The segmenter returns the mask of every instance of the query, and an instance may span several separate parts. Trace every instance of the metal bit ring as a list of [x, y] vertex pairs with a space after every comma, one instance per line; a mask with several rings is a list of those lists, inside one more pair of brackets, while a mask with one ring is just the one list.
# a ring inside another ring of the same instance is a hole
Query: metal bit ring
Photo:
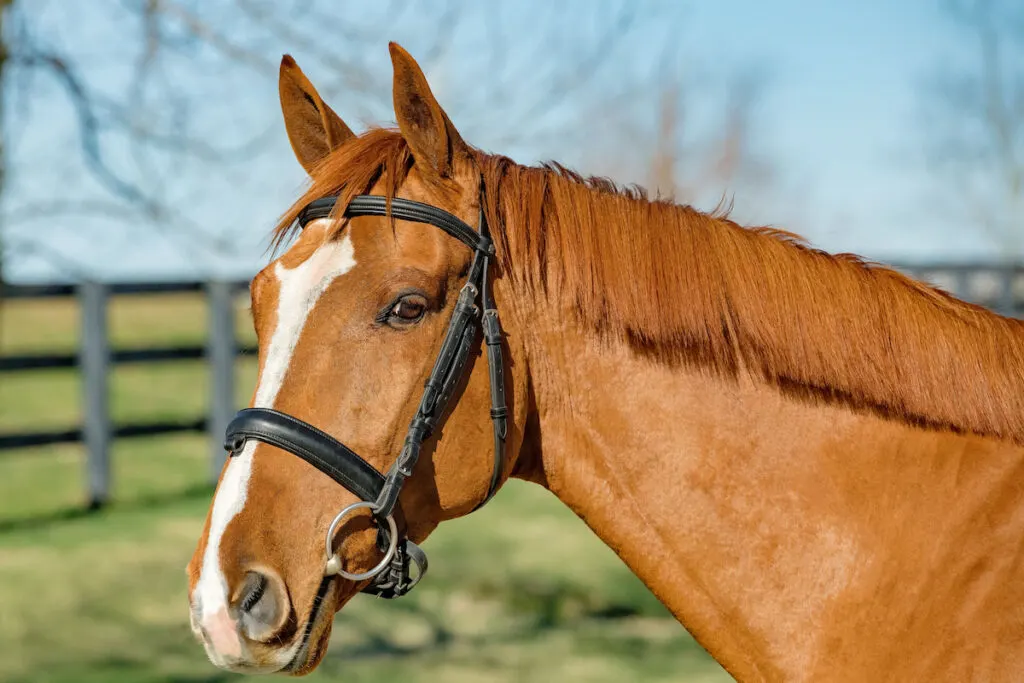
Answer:
[[341, 558], [332, 550], [334, 535], [342, 520], [354, 511], [365, 508], [374, 509], [374, 503], [365, 501], [358, 501], [342, 509], [335, 517], [331, 523], [328, 530], [325, 543], [325, 548], [327, 559], [323, 576], [339, 575], [349, 580], [358, 582], [373, 578], [386, 569], [394, 556], [397, 549], [398, 541], [397, 525], [391, 513], [387, 515], [389, 545], [382, 560], [369, 571], [361, 573], [349, 573], [341, 567]]

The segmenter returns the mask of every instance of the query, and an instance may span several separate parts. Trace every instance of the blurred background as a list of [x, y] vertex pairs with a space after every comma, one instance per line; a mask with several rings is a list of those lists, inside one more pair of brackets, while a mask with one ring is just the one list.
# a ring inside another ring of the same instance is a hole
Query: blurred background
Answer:
[[[291, 52], [327, 100], [354, 129], [393, 124], [388, 40], [397, 40], [420, 61], [437, 96], [469, 143], [529, 164], [549, 159], [710, 209], [724, 201], [742, 223], [781, 226], [830, 251], [851, 251], [889, 263], [1009, 315], [1020, 314], [1024, 280], [1024, 5], [1017, 0], [676, 1], [624, 0], [513, 3], [302, 0], [1, 0], [0, 120], [0, 681], [220, 681], [240, 678], [214, 669], [189, 634], [184, 569], [201, 529], [221, 456], [218, 445], [226, 418], [249, 400], [255, 368], [246, 283], [267, 259], [268, 230], [304, 184], [280, 122], [276, 80], [280, 55]], [[540, 488], [511, 482], [486, 509], [443, 527], [428, 541], [432, 575], [413, 595], [393, 604], [360, 596], [337, 617], [333, 647], [312, 680], [513, 681], [730, 680], [632, 575], [574, 516]]]

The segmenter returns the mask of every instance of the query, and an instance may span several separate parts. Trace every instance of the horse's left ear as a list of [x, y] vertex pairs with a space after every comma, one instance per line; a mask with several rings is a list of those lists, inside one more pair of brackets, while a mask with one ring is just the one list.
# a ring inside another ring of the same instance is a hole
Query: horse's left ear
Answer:
[[450, 177], [456, 158], [469, 156], [469, 149], [433, 95], [422, 71], [417, 63], [409, 53], [396, 43], [390, 42], [389, 46], [394, 72], [393, 97], [396, 117], [400, 131], [409, 145], [414, 158], [421, 171], [426, 170], [442, 177]]

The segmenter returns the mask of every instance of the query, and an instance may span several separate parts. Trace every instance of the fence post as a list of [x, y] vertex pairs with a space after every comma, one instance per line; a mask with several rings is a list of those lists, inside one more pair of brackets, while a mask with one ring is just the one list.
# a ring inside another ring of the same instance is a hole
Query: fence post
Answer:
[[211, 450], [211, 482], [216, 483], [227, 455], [223, 449], [223, 438], [228, 424], [235, 413], [234, 398], [234, 380], [236, 349], [233, 289], [231, 283], [222, 281], [207, 282], [208, 322], [207, 353], [210, 376], [210, 399], [207, 426]]
[[999, 298], [997, 304], [999, 313], [1005, 316], [1013, 316], [1016, 314], [1015, 297], [1014, 289], [1017, 270], [1014, 263], [1008, 261], [999, 271]]
[[97, 282], [84, 282], [79, 287], [79, 297], [81, 310], [81, 331], [80, 364], [83, 389], [83, 440], [86, 450], [87, 485], [88, 507], [96, 510], [108, 501], [110, 492], [110, 468], [111, 421], [109, 413], [108, 375], [110, 366], [110, 351], [107, 326], [108, 308], [108, 289], [105, 284]]
[[955, 296], [966, 301], [971, 301], [974, 294], [971, 290], [972, 287], [971, 272], [955, 266], [951, 271], [952, 293]]

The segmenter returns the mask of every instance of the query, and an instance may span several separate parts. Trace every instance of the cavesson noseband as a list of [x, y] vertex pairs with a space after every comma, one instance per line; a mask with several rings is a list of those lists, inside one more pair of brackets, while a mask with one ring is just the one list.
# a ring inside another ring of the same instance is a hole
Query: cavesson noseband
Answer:
[[[231, 456], [239, 454], [250, 439], [281, 448], [305, 460], [361, 499], [341, 510], [330, 525], [326, 540], [325, 578], [338, 574], [355, 581], [372, 580], [362, 591], [388, 598], [401, 597], [417, 584], [427, 570], [426, 554], [407, 538], [398, 498], [405, 481], [412, 474], [424, 441], [435, 431], [461, 378], [481, 326], [487, 351], [494, 437], [494, 463], [489, 489], [477, 508], [491, 498], [502, 481], [507, 422], [501, 328], [488, 283], [489, 263], [495, 252], [483, 208], [482, 196], [478, 231], [450, 213], [436, 207], [411, 200], [359, 194], [344, 209], [343, 217], [381, 216], [433, 225], [467, 245], [474, 253], [466, 283], [460, 291], [449, 325], [400, 453], [386, 475], [381, 474], [355, 452], [318, 428], [290, 415], [268, 408], [243, 408], [226, 428], [225, 447]], [[372, 570], [359, 574], [346, 572], [333, 548], [333, 536], [343, 520], [355, 510], [369, 508], [378, 527], [378, 546], [385, 556]], [[297, 217], [298, 224], [303, 228], [314, 219], [330, 217], [334, 210], [338, 197], [328, 197], [312, 201]], [[414, 578], [410, 573], [410, 561], [418, 567]]]

